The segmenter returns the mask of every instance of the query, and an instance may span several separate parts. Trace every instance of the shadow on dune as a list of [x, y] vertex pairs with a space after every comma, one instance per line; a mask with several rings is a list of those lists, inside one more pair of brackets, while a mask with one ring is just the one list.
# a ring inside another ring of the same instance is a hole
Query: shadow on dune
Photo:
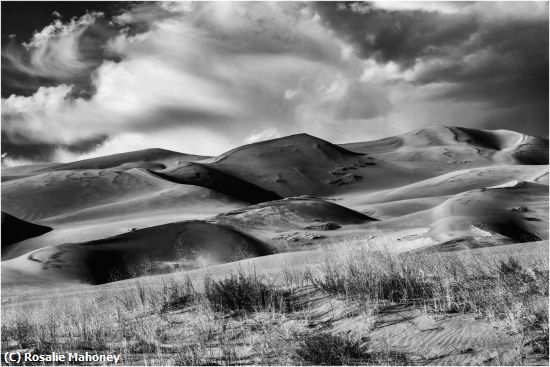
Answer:
[[549, 162], [549, 144], [548, 139], [541, 138], [533, 138], [529, 141], [521, 145], [515, 150], [513, 154], [515, 159], [519, 162], [523, 164], [534, 165], [547, 165]]
[[2, 229], [1, 233], [1, 247], [3, 249], [10, 245], [24, 240], [30, 238], [39, 236], [52, 230], [52, 228], [45, 226], [34, 224], [17, 218], [9, 214], [2, 212], [1, 215], [1, 225]]
[[280, 199], [281, 197], [273, 192], [264, 189], [246, 181], [221, 172], [207, 165], [196, 163], [190, 163], [171, 170], [161, 172], [155, 171], [150, 171], [152, 174], [164, 179], [175, 183], [199, 186], [204, 187], [229, 196], [244, 202], [254, 204], [262, 202]]
[[542, 239], [527, 230], [523, 224], [518, 220], [514, 218], [499, 218], [498, 220], [492, 223], [488, 223], [484, 225], [480, 225], [479, 227], [490, 231], [496, 233], [500, 234], [507, 237], [511, 239], [515, 242], [521, 243], [528, 242], [540, 241]]
[[228, 226], [199, 221], [189, 221], [169, 224], [133, 231], [106, 239], [82, 243], [58, 245], [33, 252], [29, 259], [42, 264], [43, 270], [54, 272], [56, 276], [98, 284], [146, 275], [198, 268], [205, 265], [220, 264], [260, 256], [269, 255], [274, 252], [270, 247], [259, 240]]

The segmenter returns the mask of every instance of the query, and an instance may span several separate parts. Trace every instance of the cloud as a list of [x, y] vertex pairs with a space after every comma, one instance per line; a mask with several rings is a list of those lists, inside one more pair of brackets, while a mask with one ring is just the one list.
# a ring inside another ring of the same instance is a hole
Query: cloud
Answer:
[[[76, 86], [75, 91], [85, 90], [89, 89], [89, 80], [91, 71], [102, 63], [105, 57], [103, 50], [103, 44], [113, 34], [114, 30], [103, 18], [103, 13], [97, 12], [87, 13], [79, 18], [74, 18], [66, 22], [62, 21], [59, 13], [54, 12], [55, 20], [50, 24], [34, 34], [30, 40], [21, 44], [13, 42], [2, 49], [3, 67], [3, 74], [12, 74], [29, 76], [33, 78], [37, 78], [43, 83], [70, 83]], [[8, 78], [10, 83], [12, 78]]]
[[[333, 3], [321, 3], [317, 5], [323, 21], [345, 39], [354, 44], [363, 58], [387, 65], [396, 65], [399, 71], [392, 80], [399, 80], [417, 87], [411, 92], [420, 97], [427, 88], [422, 87], [433, 84], [438, 92], [430, 96], [445, 105], [483, 104], [485, 119], [474, 121], [483, 127], [485, 123], [492, 126], [496, 116], [503, 117], [501, 128], [517, 129], [517, 116], [529, 116], [522, 126], [526, 133], [548, 135], [548, 3], [524, 3], [466, 2], [462, 3], [440, 2], [380, 2], [360, 6], [369, 8], [359, 11], [356, 3], [347, 3], [340, 5]], [[515, 112], [506, 117], [501, 112], [504, 107]]]
[[244, 139], [244, 143], [249, 144], [262, 141], [273, 139], [277, 138], [281, 136], [277, 129], [275, 128], [269, 128], [258, 132], [254, 132], [250, 135], [248, 136]]
[[[57, 80], [55, 84], [45, 84], [29, 95], [15, 95], [2, 99], [3, 149], [13, 159], [67, 160], [153, 147], [206, 155], [217, 154], [242, 144], [302, 132], [339, 142], [366, 140], [400, 133], [429, 124], [502, 127], [512, 128], [517, 119], [530, 118], [521, 128], [528, 133], [547, 133], [547, 96], [548, 34], [547, 15], [541, 15], [541, 5], [521, 5], [513, 12], [497, 4], [371, 3], [286, 3], [242, 2], [148, 3], [131, 4], [125, 11], [109, 19], [94, 13], [65, 22], [59, 19], [35, 35], [26, 45], [30, 59], [16, 58], [11, 63], [19, 73]], [[63, 44], [68, 48], [55, 53]]]
[[[105, 52], [120, 58], [121, 62], [105, 61], [92, 74], [94, 94], [89, 98], [75, 97], [71, 86], [42, 87], [32, 96], [11, 96], [3, 101], [4, 130], [9, 139], [20, 134], [54, 145], [106, 135], [113, 137], [130, 133], [146, 136], [154, 132], [159, 136], [155, 141], [158, 146], [175, 148], [170, 142], [173, 129], [207, 128], [225, 142], [218, 144], [229, 148], [241, 144], [252, 131], [273, 131], [273, 125], [287, 133], [307, 131], [317, 135], [329, 135], [334, 123], [370, 117], [384, 112], [388, 105], [384, 95], [377, 93], [375, 84], [367, 85], [361, 80], [363, 62], [345, 49], [349, 46], [321, 25], [318, 15], [304, 4], [216, 3], [199, 3], [189, 7], [162, 9], [161, 20], [134, 9], [117, 17], [116, 21], [125, 26], [134, 22], [146, 23], [146, 31], [136, 33], [123, 28], [105, 44]], [[128, 139], [121, 139], [122, 149], [147, 148], [154, 141], [134, 138], [130, 144]], [[175, 150], [197, 152], [198, 146], [183, 144], [192, 141], [186, 138]], [[291, 99], [288, 91], [294, 91]]]
[[79, 19], [74, 19], [67, 23], [57, 20], [40, 31], [35, 33], [29, 43], [23, 43], [24, 49], [28, 52], [29, 56], [28, 62], [22, 60], [22, 56], [9, 52], [5, 55], [12, 61], [14, 67], [28, 74], [39, 76], [49, 76], [61, 79], [67, 78], [80, 73], [91, 65], [89, 61], [81, 57], [79, 49], [80, 45], [80, 41], [85, 31], [103, 14], [99, 13], [91, 13], [83, 16]]
[[75, 152], [65, 148], [56, 148], [53, 159], [57, 162], [67, 162], [114, 154], [143, 149], [150, 147], [157, 147], [161, 146], [165, 149], [179, 151], [183, 145], [195, 154], [200, 155], [218, 155], [234, 147], [229, 145], [222, 135], [200, 127], [185, 127], [172, 129], [169, 132], [165, 131], [153, 131], [147, 134], [135, 133], [123, 133], [115, 135], [98, 144], [92, 151], [86, 152]]
[[[377, 9], [381, 9], [393, 11], [414, 11], [437, 12], [444, 14], [455, 14], [467, 11], [477, 3], [470, 1], [376, 1], [368, 8], [372, 7]], [[352, 3], [350, 7], [354, 11], [354, 5], [362, 3]]]
[[17, 166], [28, 165], [35, 163], [35, 161], [27, 159], [14, 159], [10, 157], [5, 153], [3, 153], [1, 157], [1, 168]]

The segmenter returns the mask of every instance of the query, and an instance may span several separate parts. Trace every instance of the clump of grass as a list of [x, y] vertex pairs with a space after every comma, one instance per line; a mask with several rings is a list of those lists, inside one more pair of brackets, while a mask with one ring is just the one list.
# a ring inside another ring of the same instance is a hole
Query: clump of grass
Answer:
[[206, 350], [197, 345], [186, 345], [181, 350], [176, 353], [174, 361], [174, 366], [203, 366], [210, 365], [207, 360], [206, 355]]
[[409, 360], [405, 354], [392, 351], [376, 351], [368, 350], [368, 341], [364, 342], [360, 340], [353, 339], [347, 336], [318, 331], [311, 331], [301, 336], [296, 354], [300, 362], [307, 365], [402, 365], [409, 364]]
[[310, 270], [306, 275], [315, 288], [330, 295], [343, 296], [348, 299], [358, 299], [375, 302], [405, 303], [418, 302], [432, 298], [437, 294], [444, 292], [444, 281], [439, 274], [428, 269], [422, 269], [417, 263], [390, 253], [374, 252], [360, 250], [340, 259], [329, 258], [321, 265], [320, 270], [315, 272]]
[[297, 356], [303, 364], [316, 365], [353, 365], [364, 364], [368, 359], [370, 362], [370, 356], [364, 349], [359, 341], [355, 341], [339, 335], [334, 335], [327, 332], [310, 332], [303, 336], [301, 342], [296, 351]]
[[2, 323], [2, 349], [5, 350], [7, 349], [12, 341], [20, 348], [28, 348], [36, 344], [35, 338], [36, 328], [34, 324], [26, 317], [19, 317], [11, 323], [7, 325]]
[[163, 292], [162, 303], [160, 307], [160, 312], [165, 312], [182, 309], [198, 301], [199, 295], [196, 291], [189, 277], [186, 277], [184, 281], [180, 281], [172, 280], [168, 285], [164, 284], [163, 287]]
[[131, 343], [128, 348], [128, 351], [132, 353], [153, 353], [157, 352], [158, 348], [158, 345], [154, 342], [142, 338], [138, 338], [135, 342]]
[[548, 310], [541, 307], [540, 309], [524, 318], [523, 322], [524, 330], [528, 335], [525, 342], [525, 346], [529, 346], [532, 348], [533, 352], [541, 354], [544, 358], [548, 359], [549, 355], [549, 319]]
[[205, 296], [214, 311], [236, 313], [241, 313], [263, 311], [285, 311], [292, 308], [290, 292], [279, 289], [273, 284], [268, 282], [260, 276], [254, 272], [247, 274], [241, 270], [236, 273], [232, 273], [229, 277], [219, 281], [212, 280], [209, 276], [205, 278]]
[[522, 294], [533, 294], [548, 295], [548, 273], [537, 268], [526, 268], [519, 263], [515, 258], [509, 257], [507, 261], [501, 261], [498, 270], [498, 274], [502, 281], [510, 286], [515, 288]]

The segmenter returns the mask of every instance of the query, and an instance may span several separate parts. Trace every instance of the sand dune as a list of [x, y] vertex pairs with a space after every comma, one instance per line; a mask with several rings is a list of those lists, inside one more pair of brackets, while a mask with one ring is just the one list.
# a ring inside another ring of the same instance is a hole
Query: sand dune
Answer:
[[304, 134], [299, 134], [286, 137], [248, 145], [236, 149], [216, 157], [212, 166], [228, 174], [242, 179], [284, 197], [304, 195], [323, 196], [338, 192], [347, 191], [357, 187], [373, 190], [390, 185], [396, 186], [408, 179], [404, 176], [401, 168], [394, 165], [390, 162], [380, 161], [371, 156], [360, 153], [355, 153], [320, 139]]
[[338, 146], [305, 134], [300, 134], [244, 146], [216, 157], [211, 165], [227, 173], [285, 197], [303, 195], [323, 196], [337, 195], [355, 190], [374, 193], [382, 189], [397, 187], [435, 177], [451, 172], [472, 168], [504, 165], [547, 164], [548, 140], [531, 137], [510, 131], [487, 131], [470, 129], [441, 127], [421, 130], [400, 136], [372, 142], [345, 144]]
[[511, 165], [507, 166], [493, 166], [462, 170], [449, 173], [429, 179], [420, 181], [394, 189], [386, 190], [373, 193], [364, 193], [360, 191], [345, 194], [341, 196], [343, 205], [353, 208], [360, 205], [380, 203], [385, 203], [404, 200], [435, 197], [439, 196], [454, 195], [466, 191], [499, 185], [506, 184], [512, 181], [534, 181], [539, 177], [547, 175], [548, 171], [548, 166], [538, 165]]
[[[1, 254], [9, 274], [27, 274], [33, 279], [88, 280], [105, 283], [113, 272], [129, 277], [128, 269], [148, 260], [156, 271], [171, 270], [174, 266], [197, 267], [203, 253], [215, 263], [232, 262], [236, 251], [246, 244], [243, 256], [259, 256], [278, 251], [310, 250], [349, 238], [361, 240], [379, 236], [382, 242], [397, 242], [393, 248], [412, 250], [441, 243], [449, 248], [464, 240], [489, 245], [548, 239], [548, 140], [505, 130], [492, 131], [452, 127], [440, 127], [419, 130], [378, 141], [336, 145], [304, 133], [243, 146], [216, 157], [197, 156], [160, 149], [150, 149], [68, 163], [9, 168], [2, 171], [2, 210], [12, 216], [54, 229], [37, 237], [19, 236]], [[182, 258], [173, 246], [182, 241], [187, 252]], [[101, 264], [100, 257], [112, 259]], [[2, 228], [10, 232], [8, 221]]]
[[360, 213], [322, 199], [304, 196], [272, 201], [246, 207], [221, 214], [209, 220], [212, 222], [224, 224], [243, 231], [269, 244], [279, 251], [304, 251], [313, 248], [321, 247], [350, 235], [359, 231], [364, 231], [375, 219]]
[[39, 170], [43, 172], [48, 171], [75, 170], [106, 169], [108, 168], [129, 169], [133, 168], [156, 169], [163, 169], [170, 165], [177, 165], [185, 162], [198, 161], [210, 158], [206, 156], [200, 156], [176, 152], [168, 150], [155, 148], [117, 154], [101, 157], [77, 161], [69, 163], [52, 166]]
[[115, 168], [118, 170], [127, 170], [133, 168], [156, 169], [163, 169], [170, 166], [175, 166], [187, 162], [201, 161], [210, 158], [206, 156], [200, 156], [153, 148], [111, 155], [107, 156], [88, 159], [63, 164], [47, 163], [35, 164], [2, 168], [2, 182], [36, 175], [47, 172], [71, 170], [87, 170]]
[[[303, 230], [306, 239], [309, 231], [328, 231], [338, 229], [342, 226], [364, 224], [374, 219], [335, 204], [317, 198], [292, 198], [259, 204], [228, 212], [205, 221], [187, 221], [140, 229], [106, 239], [73, 244], [49, 246], [41, 250], [43, 243], [35, 242], [22, 243], [18, 248], [7, 253], [4, 259], [12, 259], [18, 254], [23, 259], [15, 259], [14, 263], [19, 263], [21, 268], [29, 268], [28, 260], [40, 262], [45, 270], [52, 268], [51, 264], [55, 264], [55, 276], [68, 280], [93, 278], [95, 282], [106, 282], [109, 274], [119, 273], [129, 277], [132, 269], [141, 266], [140, 262], [147, 260], [152, 271], [165, 271], [174, 266], [181, 268], [194, 268], [199, 266], [201, 261], [216, 264], [234, 261], [239, 257], [244, 258], [264, 255], [280, 250], [277, 246], [261, 240], [254, 236], [259, 231], [267, 231], [272, 238], [274, 233], [291, 230]], [[102, 268], [101, 272], [90, 275], [91, 268]], [[100, 260], [103, 255], [108, 260], [107, 266]], [[87, 270], [82, 274], [74, 271], [81, 268]], [[34, 249], [26, 244], [35, 243]], [[30, 252], [34, 250], [29, 257], [25, 254]], [[79, 264], [75, 269], [74, 262]]]
[[316, 198], [310, 197], [296, 197], [262, 203], [218, 215], [215, 219], [217, 221], [230, 223], [234, 226], [243, 227], [259, 227], [288, 228], [315, 228], [317, 224], [320, 227], [328, 222], [339, 225], [356, 224], [360, 224], [375, 220], [375, 219], [360, 213], [330, 202]]
[[520, 182], [516, 186], [468, 191], [453, 196], [434, 208], [376, 223], [381, 228], [395, 228], [427, 226], [431, 228], [429, 235], [438, 241], [442, 242], [464, 237], [476, 238], [490, 236], [494, 234], [508, 238], [508, 243], [517, 242], [529, 242], [548, 238], [548, 186], [526, 182]]
[[548, 148], [548, 138], [532, 137], [526, 137], [523, 143], [521, 144], [514, 150], [513, 155], [516, 160], [525, 164], [548, 164], [549, 151]]
[[345, 204], [353, 206], [355, 210], [378, 219], [383, 220], [399, 217], [409, 214], [429, 209], [435, 207], [451, 197], [453, 195], [444, 195], [442, 196], [424, 197], [392, 201], [372, 204], [366, 203], [358, 203], [356, 204], [349, 201], [349, 198], [345, 197]]
[[461, 168], [472, 167], [493, 163], [516, 164], [548, 164], [548, 139], [529, 136], [508, 130], [483, 130], [455, 127], [432, 127], [434, 128], [421, 129], [398, 136], [375, 141], [344, 144], [340, 146], [355, 152], [377, 155], [382, 158], [397, 162], [404, 162], [420, 166], [430, 163], [445, 163], [455, 165]]
[[39, 275], [43, 277], [67, 281], [72, 280], [89, 282], [97, 284], [130, 277], [145, 275], [160, 268], [171, 269], [191, 269], [210, 264], [227, 263], [245, 258], [271, 254], [272, 250], [260, 241], [226, 226], [198, 221], [191, 221], [157, 226], [134, 231], [107, 239], [77, 244], [64, 244], [37, 250], [18, 258], [4, 262], [8, 269], [15, 267], [32, 275]]
[[1, 180], [2, 182], [14, 180], [27, 177], [41, 173], [39, 172], [39, 170], [57, 165], [58, 164], [52, 163], [42, 163], [40, 164], [34, 164], [18, 166], [8, 167], [2, 167], [1, 171], [2, 175]]
[[170, 211], [186, 209], [190, 212], [212, 215], [244, 205], [239, 201], [216, 192], [201, 187], [176, 184], [159, 178], [145, 170], [133, 168], [126, 171], [104, 170], [88, 170], [60, 171], [45, 173], [22, 180], [6, 182], [3, 186], [3, 209], [9, 213], [26, 220], [46, 221], [51, 224], [57, 225], [92, 219], [143, 215], [165, 210]]
[[[2, 252], [2, 259], [9, 259], [40, 248], [70, 242], [80, 242], [100, 239], [124, 233], [132, 229], [143, 228], [183, 220], [202, 219], [245, 206], [246, 203], [209, 189], [198, 186], [178, 184], [161, 179], [145, 170], [135, 169], [120, 172], [109, 170], [62, 171], [42, 174], [23, 180], [11, 181], [3, 185], [3, 209], [26, 220], [34, 220], [54, 230], [39, 238], [29, 238]], [[3, 230], [10, 230], [3, 223]]]

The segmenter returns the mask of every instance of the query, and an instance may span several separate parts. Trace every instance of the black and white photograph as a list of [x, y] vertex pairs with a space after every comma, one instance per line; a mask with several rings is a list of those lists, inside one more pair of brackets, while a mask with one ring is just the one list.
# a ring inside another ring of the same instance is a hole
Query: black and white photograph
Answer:
[[210, 1], [1, 1], [1, 366], [177, 366], [266, 365], [283, 366], [549, 365], [549, 1], [322, 1], [318, 2]]

